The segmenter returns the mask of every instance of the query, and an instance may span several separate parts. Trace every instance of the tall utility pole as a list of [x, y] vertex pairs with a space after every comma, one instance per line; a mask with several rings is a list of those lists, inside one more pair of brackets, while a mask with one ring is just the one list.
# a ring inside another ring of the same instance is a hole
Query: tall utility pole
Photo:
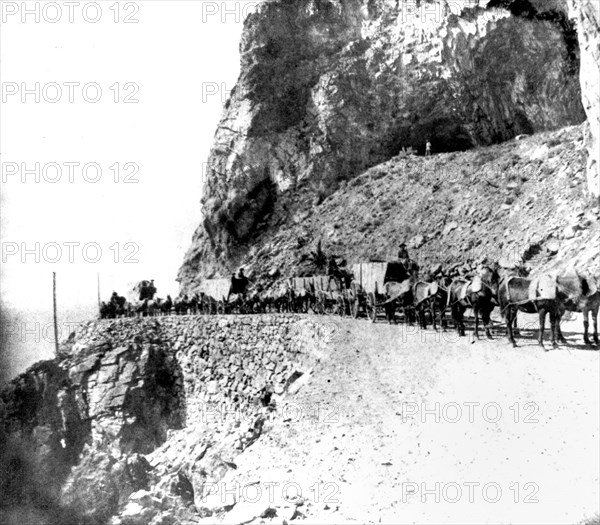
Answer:
[[58, 356], [59, 349], [58, 336], [57, 310], [56, 287], [56, 272], [53, 272], [53, 306], [54, 328], [55, 350], [56, 355]]
[[100, 308], [101, 304], [100, 282], [100, 275], [98, 271], [97, 276], [97, 294], [98, 308]]

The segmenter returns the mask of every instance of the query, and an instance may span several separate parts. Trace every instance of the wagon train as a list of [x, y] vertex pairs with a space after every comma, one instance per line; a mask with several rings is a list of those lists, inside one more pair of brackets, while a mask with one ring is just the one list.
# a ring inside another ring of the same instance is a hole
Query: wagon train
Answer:
[[[184, 295], [172, 300], [169, 295], [165, 300], [154, 298], [156, 290], [152, 281], [142, 281], [135, 287], [129, 300], [114, 293], [109, 302], [99, 304], [100, 318], [180, 314], [218, 314], [284, 312], [348, 315], [357, 318], [365, 316], [374, 323], [384, 314], [388, 322], [396, 322], [396, 311], [401, 310], [400, 320], [413, 324], [418, 318], [421, 328], [426, 328], [428, 317], [436, 330], [438, 315], [441, 328], [446, 329], [445, 310], [450, 311], [454, 327], [460, 335], [465, 335], [464, 310], [471, 309], [474, 320], [474, 336], [479, 337], [479, 318], [483, 321], [486, 337], [492, 337], [490, 313], [497, 308], [505, 322], [509, 341], [516, 346], [515, 329], [517, 312], [534, 313], [540, 316], [539, 344], [543, 346], [544, 319], [550, 316], [552, 345], [565, 341], [561, 331], [560, 320], [565, 311], [582, 312], [584, 317], [584, 343], [599, 346], [597, 320], [600, 307], [600, 288], [597, 277], [571, 269], [558, 274], [530, 276], [523, 268], [502, 269], [498, 263], [482, 262], [476, 265], [451, 266], [443, 270], [440, 264], [420, 279], [412, 266], [404, 266], [403, 261], [369, 261], [352, 265], [351, 279], [330, 275], [320, 275], [288, 278], [262, 285], [249, 286], [247, 278], [205, 279], [191, 297]], [[593, 328], [588, 320], [591, 313]]]

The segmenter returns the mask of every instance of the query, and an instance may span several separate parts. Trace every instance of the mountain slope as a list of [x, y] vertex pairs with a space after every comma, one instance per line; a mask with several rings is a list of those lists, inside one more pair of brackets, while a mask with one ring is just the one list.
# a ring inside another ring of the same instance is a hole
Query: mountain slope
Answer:
[[[506, 141], [521, 133], [533, 133], [582, 123], [587, 115], [592, 125], [587, 145], [593, 144], [597, 125], [593, 65], [598, 59], [595, 49], [597, 33], [594, 3], [544, 2], [526, 0], [494, 1], [438, 0], [399, 2], [393, 0], [303, 1], [271, 0], [247, 19], [241, 43], [241, 74], [218, 127], [208, 163], [208, 178], [202, 201], [203, 221], [196, 231], [179, 276], [185, 286], [192, 274], [207, 277], [224, 274], [243, 261], [263, 220], [286, 191], [305, 181], [326, 195], [364, 171], [397, 155], [403, 147], [414, 147], [421, 153], [428, 138], [437, 152], [459, 151]], [[585, 71], [579, 69], [580, 60], [588, 64]], [[594, 171], [590, 156], [588, 172]], [[588, 188], [593, 191], [593, 175]]]
[[[282, 194], [252, 240], [247, 255], [238, 261], [256, 279], [276, 275], [313, 274], [308, 255], [320, 240], [325, 251], [344, 258], [350, 263], [372, 258], [395, 259], [399, 242], [407, 241], [413, 257], [423, 266], [440, 262], [455, 262], [487, 256], [495, 260], [516, 263], [526, 254], [530, 265], [538, 270], [575, 264], [579, 268], [599, 274], [600, 221], [598, 203], [586, 190], [586, 149], [584, 140], [585, 126], [576, 126], [553, 132], [547, 132], [494, 146], [462, 152], [438, 154], [428, 157], [401, 155], [374, 167], [348, 182], [322, 201], [319, 192], [308, 181]], [[184, 280], [190, 290], [199, 282], [195, 278], [202, 270], [188, 262]]]

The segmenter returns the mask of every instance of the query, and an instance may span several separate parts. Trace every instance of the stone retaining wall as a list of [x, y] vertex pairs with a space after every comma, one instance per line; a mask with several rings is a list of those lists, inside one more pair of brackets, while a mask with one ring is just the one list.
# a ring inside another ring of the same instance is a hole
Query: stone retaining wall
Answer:
[[[176, 429], [201, 421], [208, 407], [226, 403], [233, 410], [253, 410], [257, 406], [267, 404], [269, 395], [282, 393], [299, 377], [308, 371], [324, 352], [331, 337], [333, 323], [316, 317], [292, 315], [241, 315], [237, 316], [177, 316], [90, 321], [79, 326], [61, 348], [61, 358], [52, 362], [65, 372], [34, 383], [44, 385], [54, 377], [61, 382], [49, 390], [52, 398], [44, 403], [55, 403], [61, 415], [48, 431], [61, 434], [69, 447], [72, 432], [65, 431], [74, 420], [81, 429], [84, 421], [91, 422], [92, 440], [117, 440], [121, 448], [129, 452], [147, 453], [166, 439], [168, 428]], [[39, 375], [38, 364], [18, 378], [2, 393], [4, 418], [13, 426], [23, 419], [21, 397], [34, 395], [22, 388], [31, 374]], [[81, 444], [81, 436], [77, 436], [76, 443]]]
[[[207, 474], [218, 480], [221, 458], [243, 450], [260, 436], [271, 396], [284, 395], [297, 379], [310, 372], [326, 351], [336, 325], [326, 318], [293, 315], [179, 316], [91, 321], [83, 324], [61, 345], [59, 358], [37, 364], [11, 382], [0, 394], [0, 443], [7, 439], [17, 439], [30, 454], [35, 466], [30, 480], [48, 499], [63, 491], [63, 504], [76, 502], [85, 516], [104, 521], [116, 513], [133, 491], [149, 488], [152, 479], [160, 479], [163, 489], [185, 498], [178, 484], [171, 488], [172, 480], [189, 479], [194, 493], [200, 494]], [[248, 426], [216, 417], [206, 418], [207, 412], [221, 405], [227, 406], [227, 413], [238, 411], [249, 414]], [[199, 447], [203, 453], [193, 453]]]

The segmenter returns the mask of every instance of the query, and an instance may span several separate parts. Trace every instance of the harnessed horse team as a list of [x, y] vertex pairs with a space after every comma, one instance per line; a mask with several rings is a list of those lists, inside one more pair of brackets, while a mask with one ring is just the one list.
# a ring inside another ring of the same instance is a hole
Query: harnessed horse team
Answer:
[[[552, 346], [556, 347], [559, 342], [566, 342], [559, 325], [565, 312], [582, 312], [584, 317], [584, 343], [591, 346], [589, 317], [592, 313], [593, 327], [592, 337], [595, 345], [600, 346], [598, 335], [598, 312], [600, 308], [600, 288], [597, 280], [580, 274], [574, 270], [532, 278], [519, 270], [505, 271], [501, 277], [498, 263], [486, 263], [461, 274], [443, 271], [439, 265], [426, 280], [418, 278], [418, 267], [408, 269], [401, 282], [387, 282], [385, 286], [389, 298], [384, 304], [388, 321], [396, 322], [395, 309], [401, 308], [405, 322], [411, 323], [416, 319], [420, 327], [426, 329], [430, 319], [434, 329], [447, 328], [446, 311], [450, 311], [454, 326], [461, 337], [466, 333], [464, 318], [467, 308], [473, 311], [475, 337], [479, 337], [481, 319], [486, 336], [491, 339], [491, 313], [497, 307], [505, 321], [509, 341], [515, 346], [517, 312], [539, 315], [538, 343], [543, 347], [546, 318], [549, 317]], [[169, 295], [165, 301], [154, 297], [156, 290], [152, 285], [138, 286], [140, 300], [130, 303], [115, 293], [108, 304], [102, 302], [100, 318], [180, 314], [277, 313], [287, 312], [350, 315], [358, 318], [359, 312], [355, 282], [331, 276], [316, 276], [279, 281], [265, 290], [259, 285], [250, 287], [246, 278], [242, 290], [238, 282], [217, 298], [206, 292], [197, 292], [190, 296], [184, 295], [172, 300]], [[374, 304], [368, 316], [375, 321], [378, 304]]]

